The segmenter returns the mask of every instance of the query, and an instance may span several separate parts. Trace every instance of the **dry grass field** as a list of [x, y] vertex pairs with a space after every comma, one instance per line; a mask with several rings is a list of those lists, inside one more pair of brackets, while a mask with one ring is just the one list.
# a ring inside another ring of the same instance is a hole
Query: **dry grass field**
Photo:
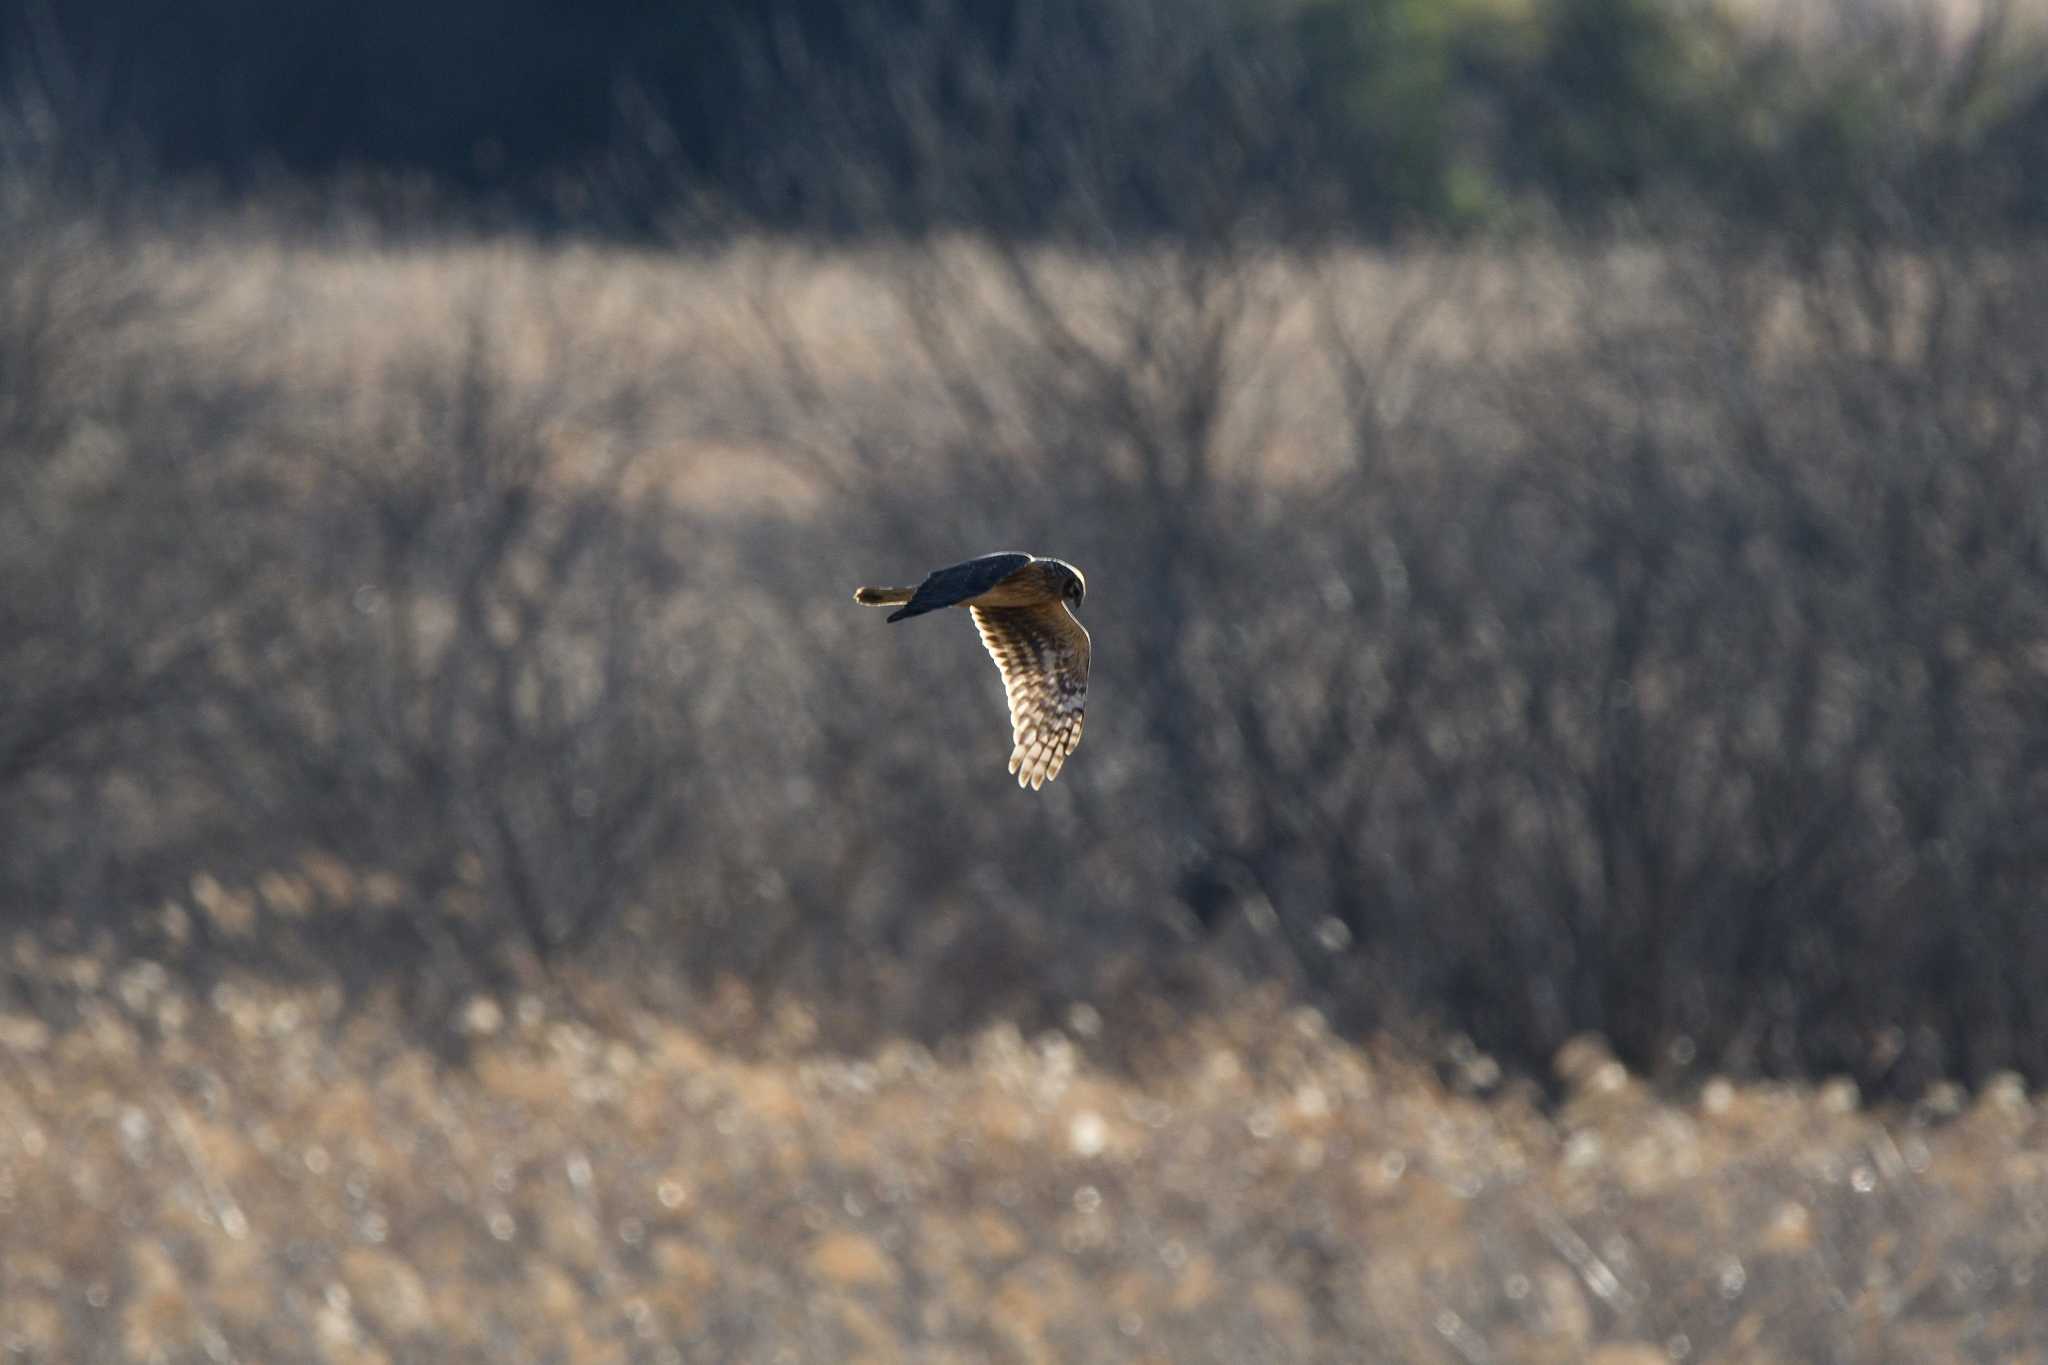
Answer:
[[[2048, 1354], [2048, 1118], [2019, 1076], [2048, 1069], [2040, 820], [2048, 817], [2048, 519], [2039, 250], [1659, 242], [1089, 258], [957, 242], [835, 250], [757, 241], [671, 254], [497, 241], [292, 240], [251, 221], [135, 237], [62, 216], [17, 221], [0, 271], [1, 693], [0, 1356], [11, 1363], [888, 1361], [2021, 1362]], [[1097, 655], [1087, 745], [1035, 800], [1004, 780], [1000, 692], [969, 630], [887, 631], [847, 602], [850, 586], [1012, 543], [1068, 555], [1088, 569]]]
[[607, 1003], [605, 982], [571, 975], [576, 1007], [546, 990], [470, 1001], [454, 1020], [463, 1060], [401, 1026], [388, 998], [345, 1010], [337, 985], [290, 989], [231, 972], [203, 991], [154, 962], [39, 950], [24, 935], [11, 954], [67, 1026], [15, 1011], [0, 1016], [0, 1349], [19, 1362], [243, 1362], [1110, 1361], [1894, 1362], [2037, 1361], [2048, 1351], [2048, 1118], [2015, 1079], [1867, 1113], [1848, 1081], [1808, 1087], [1709, 1080], [1682, 1095], [1659, 1094], [1586, 1039], [1559, 1054], [1562, 1101], [1548, 1108], [1477, 1053], [1432, 1071], [1388, 1045], [1350, 1043], [1269, 987], [1107, 1067], [1103, 1016], [1086, 1008], [1035, 1036], [1001, 1024], [933, 1049], [901, 1041], [851, 1055], [828, 1046], [807, 1009], [726, 983], [677, 1016]]

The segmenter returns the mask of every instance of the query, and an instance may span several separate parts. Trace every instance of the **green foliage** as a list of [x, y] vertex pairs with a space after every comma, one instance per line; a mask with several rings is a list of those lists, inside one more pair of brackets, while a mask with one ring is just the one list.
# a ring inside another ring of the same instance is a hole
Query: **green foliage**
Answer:
[[[1918, 8], [1833, 0], [1802, 7], [1802, 32], [1780, 31], [1773, 7], [1647, 0], [860, 0], [673, 0], [503, 6], [456, 0], [425, 10], [393, 0], [320, 6], [289, 20], [245, 14], [246, 0], [190, 0], [166, 26], [162, 0], [37, 8], [37, 23], [10, 22], [0, 0], [0, 44], [20, 54], [0, 67], [0, 109], [33, 95], [59, 120], [110, 146], [129, 133], [166, 169], [244, 176], [277, 166], [312, 176], [421, 172], [473, 201], [588, 230], [596, 219], [629, 234], [674, 222], [680, 204], [718, 204], [744, 220], [854, 234], [973, 227], [1048, 237], [1084, 220], [1100, 239], [1146, 233], [1201, 237], [1218, 207], [1286, 229], [1501, 228], [1551, 205], [1581, 220], [1676, 192], [1766, 223], [1836, 223], [1908, 194], [1957, 203], [1963, 182], [2001, 192], [1969, 211], [1989, 223], [2037, 202], [2046, 140], [2028, 131], [2048, 72], [2038, 43], [1999, 16], [1960, 36]], [[94, 168], [106, 155], [91, 145], [65, 165]]]
[[1711, 95], [1714, 36], [1683, 25], [1669, 6], [1657, 0], [1550, 0], [1536, 24], [1538, 39], [1524, 62], [1492, 73], [1509, 95], [1515, 166], [1526, 168], [1571, 204], [1642, 190], [1675, 155], [1712, 146], [1720, 139], [1716, 120], [1703, 114], [1702, 99]]
[[2025, 155], [2024, 140], [1999, 139], [1998, 132], [2021, 116], [2042, 85], [2041, 66], [2014, 34], [1990, 25], [1959, 48], [1909, 19], [1867, 25], [1840, 45], [1764, 33], [1709, 7], [1648, 0], [1305, 0], [1288, 18], [1304, 56], [1308, 100], [1359, 218], [1372, 223], [1419, 221], [1452, 226], [1498, 223], [1516, 203], [1536, 199], [1576, 215], [1672, 190], [1707, 199], [1739, 214], [1792, 223], [1836, 219], [1882, 196], [1909, 192], [1935, 169], [1988, 179]]
[[1637, 192], [1689, 156], [1715, 156], [1726, 139], [1716, 118], [1716, 75], [1727, 70], [1726, 35], [1701, 19], [1688, 19], [1660, 0], [1362, 0], [1309, 0], [1292, 17], [1306, 59], [1311, 101], [1331, 134], [1356, 202], [1374, 219], [1416, 218], [1455, 225], [1494, 221], [1518, 197], [1544, 195], [1576, 208]]
[[1461, 72], [1472, 59], [1490, 47], [1511, 48], [1516, 28], [1512, 4], [1499, 0], [1307, 0], [1291, 18], [1304, 60], [1308, 102], [1340, 159], [1356, 208], [1370, 220], [1386, 222], [1407, 218], [1466, 220], [1481, 216], [1491, 204], [1494, 188], [1491, 176], [1460, 153], [1454, 111]]

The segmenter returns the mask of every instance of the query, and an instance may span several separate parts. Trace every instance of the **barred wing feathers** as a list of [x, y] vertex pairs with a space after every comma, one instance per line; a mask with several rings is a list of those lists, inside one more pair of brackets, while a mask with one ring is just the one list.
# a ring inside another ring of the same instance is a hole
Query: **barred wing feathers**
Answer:
[[1014, 747], [1008, 766], [1021, 785], [1036, 789], [1053, 779], [1081, 739], [1090, 661], [1090, 638], [1062, 601], [1034, 607], [970, 607], [983, 642], [1003, 675], [1012, 722]]

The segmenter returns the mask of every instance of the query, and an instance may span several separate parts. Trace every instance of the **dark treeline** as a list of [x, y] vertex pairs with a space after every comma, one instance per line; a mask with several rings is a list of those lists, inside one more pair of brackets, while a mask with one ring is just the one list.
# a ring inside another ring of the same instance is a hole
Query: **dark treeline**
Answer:
[[[1950, 201], [1967, 181], [1974, 215], [2038, 216], [2048, 113], [2038, 69], [1999, 6], [1973, 34], [1946, 35], [1916, 7], [1843, 6], [1823, 37], [1737, 28], [1704, 8], [1644, 0], [1544, 0], [1533, 7], [1406, 0], [871, 0], [855, 6], [818, 0], [540, 0], [260, 4], [245, 0], [115, 0], [89, 5], [0, 0], [0, 84], [75, 126], [127, 138], [166, 170], [241, 185], [271, 177], [424, 178], [461, 205], [488, 204], [532, 224], [635, 231], [674, 224], [678, 202], [721, 219], [846, 230], [952, 222], [1026, 231], [1071, 230], [1076, 191], [1122, 230], [1187, 230], [1184, 163], [1228, 164], [1234, 211], [1257, 199], [1277, 228], [1381, 231], [1406, 225], [1502, 224], [1538, 203], [1581, 213], [1673, 190], [1752, 216], [1803, 218], [1905, 197]], [[954, 159], [933, 191], [934, 137]]]
[[424, 172], [473, 188], [503, 185], [521, 169], [566, 165], [588, 158], [609, 137], [614, 85], [632, 76], [655, 81], [668, 93], [693, 159], [708, 156], [717, 134], [711, 109], [693, 107], [732, 79], [737, 7], [722, 4], [566, 3], [312, 3], [282, 7], [227, 0], [185, 4], [130, 0], [101, 5], [48, 5], [39, 0], [12, 0], [10, 81], [34, 81], [78, 105], [77, 113], [141, 131], [166, 168], [243, 176], [270, 167], [316, 175], [363, 165]]

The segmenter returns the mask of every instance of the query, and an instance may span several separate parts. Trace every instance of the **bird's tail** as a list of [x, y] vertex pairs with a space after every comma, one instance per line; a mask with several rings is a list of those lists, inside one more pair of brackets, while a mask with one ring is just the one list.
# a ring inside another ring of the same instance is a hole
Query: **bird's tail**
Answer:
[[907, 604], [912, 600], [915, 590], [909, 587], [874, 587], [864, 586], [856, 589], [854, 596], [856, 601], [864, 605], [883, 606]]

